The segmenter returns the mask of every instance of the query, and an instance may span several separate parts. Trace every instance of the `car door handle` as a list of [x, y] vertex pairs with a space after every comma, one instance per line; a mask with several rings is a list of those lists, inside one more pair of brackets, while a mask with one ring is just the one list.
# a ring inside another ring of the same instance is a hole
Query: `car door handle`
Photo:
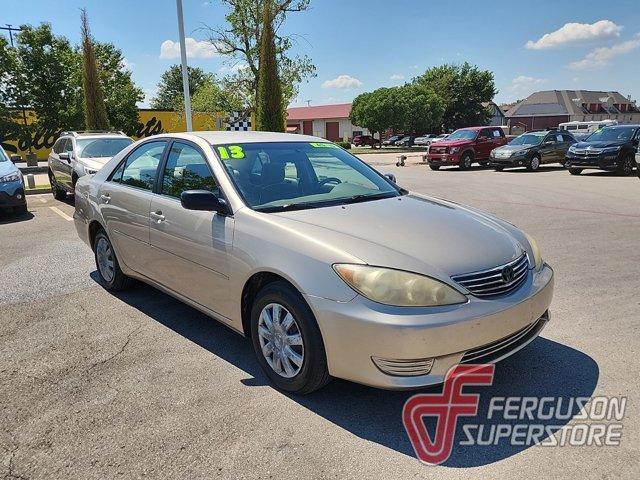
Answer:
[[159, 223], [164, 221], [165, 219], [165, 217], [160, 210], [156, 212], [150, 212], [150, 218], [158, 222]]
[[108, 194], [101, 194], [100, 197], [103, 203], [109, 203], [111, 199], [110, 195]]

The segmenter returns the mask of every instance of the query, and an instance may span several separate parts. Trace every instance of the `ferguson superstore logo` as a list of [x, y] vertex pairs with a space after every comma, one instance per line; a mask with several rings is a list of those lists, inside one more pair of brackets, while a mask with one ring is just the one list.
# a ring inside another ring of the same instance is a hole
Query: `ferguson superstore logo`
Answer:
[[[513, 397], [495, 396], [490, 398], [485, 423], [473, 420], [478, 414], [480, 394], [463, 392], [464, 386], [492, 386], [495, 368], [494, 364], [474, 365], [466, 364], [453, 367], [446, 375], [442, 393], [414, 395], [405, 403], [402, 416], [404, 425], [418, 459], [427, 464], [437, 465], [447, 461], [456, 445], [465, 446], [481, 446], [497, 445], [504, 442], [513, 446], [618, 446], [622, 440], [623, 422], [627, 403], [627, 397]], [[428, 431], [425, 420], [436, 421], [433, 437]], [[457, 424], [461, 422], [462, 437], [456, 437]], [[558, 429], [558, 422], [567, 422], [572, 422]]]

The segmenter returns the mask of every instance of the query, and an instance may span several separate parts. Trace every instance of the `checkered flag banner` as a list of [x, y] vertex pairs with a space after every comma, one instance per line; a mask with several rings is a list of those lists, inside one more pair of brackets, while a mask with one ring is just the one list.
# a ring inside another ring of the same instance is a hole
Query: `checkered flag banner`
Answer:
[[252, 131], [251, 121], [251, 117], [249, 112], [233, 112], [229, 118], [227, 122], [227, 131]]

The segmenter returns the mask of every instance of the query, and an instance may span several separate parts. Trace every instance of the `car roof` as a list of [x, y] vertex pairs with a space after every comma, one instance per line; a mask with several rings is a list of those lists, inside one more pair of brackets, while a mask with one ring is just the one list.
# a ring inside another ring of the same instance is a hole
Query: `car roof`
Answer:
[[196, 137], [200, 138], [211, 144], [257, 143], [270, 142], [329, 142], [326, 139], [307, 135], [270, 132], [242, 131], [198, 131], [192, 132], [170, 133], [155, 135], [154, 138], [175, 138], [192, 139]]

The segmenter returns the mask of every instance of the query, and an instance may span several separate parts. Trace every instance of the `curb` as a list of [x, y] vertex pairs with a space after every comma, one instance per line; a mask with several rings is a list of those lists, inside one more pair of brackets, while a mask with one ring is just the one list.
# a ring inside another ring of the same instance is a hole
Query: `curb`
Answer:
[[47, 188], [26, 189], [25, 190], [25, 194], [26, 196], [30, 195], [43, 194], [51, 193], [52, 191], [50, 187], [45, 187]]
[[38, 174], [47, 173], [48, 171], [48, 167], [43, 166], [31, 167], [24, 166], [20, 166], [19, 169], [24, 175], [29, 174]]

